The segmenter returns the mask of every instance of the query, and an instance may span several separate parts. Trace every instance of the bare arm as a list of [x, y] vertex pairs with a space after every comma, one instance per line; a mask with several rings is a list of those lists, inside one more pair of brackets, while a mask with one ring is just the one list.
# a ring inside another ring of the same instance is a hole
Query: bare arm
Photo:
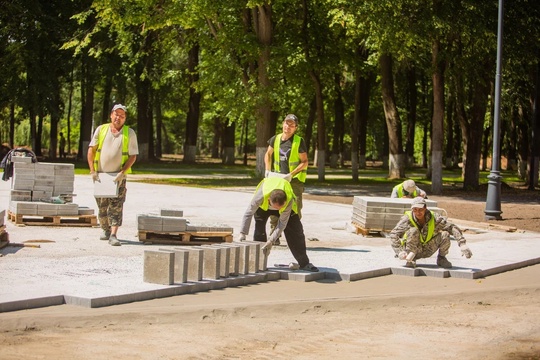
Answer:
[[98, 170], [94, 168], [94, 159], [97, 148], [97, 146], [90, 146], [88, 149], [87, 158], [88, 164], [90, 171], [90, 173], [95, 172]]
[[265, 166], [265, 170], [270, 171], [272, 170], [272, 162], [273, 152], [274, 150], [272, 146], [268, 146], [267, 150], [264, 157]]

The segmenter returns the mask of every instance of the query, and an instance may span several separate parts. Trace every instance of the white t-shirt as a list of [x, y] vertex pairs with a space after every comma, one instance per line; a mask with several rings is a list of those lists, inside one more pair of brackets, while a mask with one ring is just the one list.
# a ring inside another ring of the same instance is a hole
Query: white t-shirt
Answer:
[[[110, 124], [106, 123], [97, 127], [90, 142], [89, 147], [97, 146], [99, 134], [102, 126], [108, 126], [109, 128], [103, 141], [98, 167], [95, 171], [102, 172], [117, 172], [121, 170], [122, 162], [122, 154], [123, 130], [119, 131], [117, 134], [113, 134], [110, 129]], [[129, 128], [128, 135], [129, 140], [128, 149], [128, 155], [138, 155], [138, 146], [136, 134], [133, 129]]]

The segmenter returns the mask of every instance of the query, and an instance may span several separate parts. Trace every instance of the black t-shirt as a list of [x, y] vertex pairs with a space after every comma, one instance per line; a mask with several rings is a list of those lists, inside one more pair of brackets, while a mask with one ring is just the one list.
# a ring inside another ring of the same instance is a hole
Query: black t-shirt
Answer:
[[[280, 141], [279, 155], [280, 161], [280, 173], [286, 174], [289, 173], [289, 161], [294, 135], [288, 139], [284, 141]], [[301, 139], [298, 152], [299, 154], [303, 153], [307, 153], [307, 149], [303, 137]], [[274, 144], [276, 135], [275, 135], [268, 140], [268, 145], [274, 148]], [[272, 168], [274, 161], [274, 153], [272, 156]], [[273, 150], [276, 151], [276, 149]]]

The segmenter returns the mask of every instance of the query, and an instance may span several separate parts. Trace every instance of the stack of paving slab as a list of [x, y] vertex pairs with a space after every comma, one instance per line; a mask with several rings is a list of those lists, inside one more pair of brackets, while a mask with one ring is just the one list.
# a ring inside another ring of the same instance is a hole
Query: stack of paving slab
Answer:
[[[93, 209], [82, 207], [72, 202], [74, 187], [74, 164], [63, 164], [40, 162], [33, 163], [32, 158], [20, 156], [12, 156], [13, 168], [13, 175], [11, 181], [9, 212], [10, 216], [37, 216], [42, 217], [92, 215], [94, 213]], [[68, 202], [64, 204], [60, 204], [54, 203], [53, 198], [60, 196]]]
[[[407, 198], [389, 198], [383, 197], [355, 196], [353, 202], [353, 207], [352, 222], [357, 228], [357, 233], [361, 233], [365, 235], [369, 232], [391, 231], [396, 225], [405, 212], [411, 210], [411, 203], [413, 199]], [[437, 202], [432, 200], [426, 199], [426, 204], [429, 209], [440, 213], [444, 213], [443, 209], [437, 208]]]
[[[160, 239], [162, 244], [167, 238], [167, 235], [170, 235], [168, 240], [174, 241], [180, 234], [180, 242], [185, 243], [191, 243], [191, 237], [205, 237], [220, 238], [220, 242], [231, 242], [232, 238], [233, 228], [227, 225], [217, 224], [193, 224], [187, 219], [183, 217], [183, 211], [174, 209], [161, 209], [159, 214], [141, 214], [137, 215], [137, 222], [139, 234], [139, 240], [147, 242], [158, 242]], [[165, 235], [158, 239], [159, 235]], [[155, 239], [148, 239], [153, 236]]]

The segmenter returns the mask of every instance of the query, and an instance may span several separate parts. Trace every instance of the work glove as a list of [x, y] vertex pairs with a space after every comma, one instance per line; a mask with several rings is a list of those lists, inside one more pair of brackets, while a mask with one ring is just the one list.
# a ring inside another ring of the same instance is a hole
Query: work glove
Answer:
[[407, 256], [407, 252], [406, 251], [402, 251], [398, 254], [398, 258], [401, 260], [405, 260]]
[[93, 171], [95, 172], [91, 172], [90, 174], [94, 183], [96, 182], [100, 182], [99, 176], [97, 172]]
[[270, 170], [265, 170], [265, 178], [268, 178], [270, 174]]
[[462, 244], [461, 246], [460, 244], [460, 248], [462, 255], [463, 256], [465, 256], [468, 260], [472, 255], [472, 253], [470, 249], [466, 244]]
[[272, 248], [273, 244], [273, 242], [271, 241], [267, 241], [263, 247], [262, 246], [262, 251], [264, 255], [268, 257]]
[[414, 259], [416, 254], [413, 252], [408, 252], [410, 253], [406, 256], [405, 260], [407, 260], [407, 262], [412, 262]]
[[237, 239], [241, 242], [246, 241], [246, 235], [244, 233], [240, 233], [239, 239]]
[[116, 176], [113, 181], [115, 183], [120, 183], [124, 178], [125, 180], [126, 175], [121, 171], [122, 172], [119, 172]]
[[286, 180], [289, 182], [292, 180], [292, 175], [293, 174], [289, 173], [285, 175], [284, 178]]

